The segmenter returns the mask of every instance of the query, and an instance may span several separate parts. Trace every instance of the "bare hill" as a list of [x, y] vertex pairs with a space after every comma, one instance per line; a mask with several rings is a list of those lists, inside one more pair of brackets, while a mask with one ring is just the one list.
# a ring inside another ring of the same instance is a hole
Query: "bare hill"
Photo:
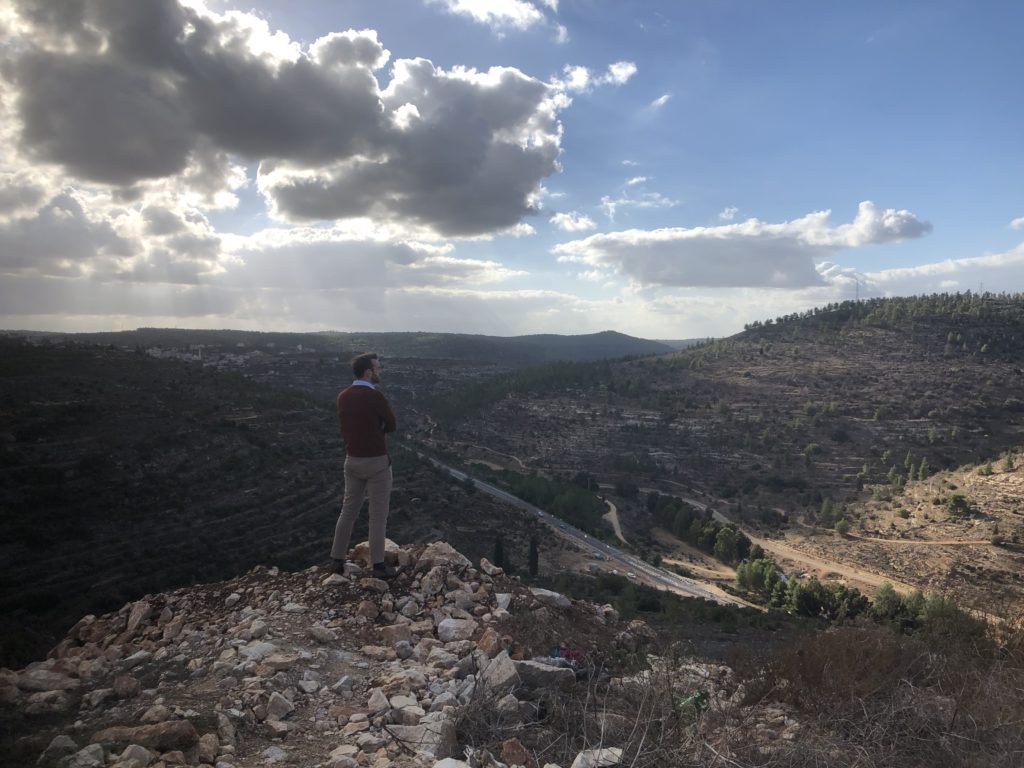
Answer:
[[908, 583], [921, 589], [955, 595], [962, 604], [995, 615], [1018, 619], [1024, 615], [1024, 550], [1020, 545], [1024, 538], [1024, 468], [1014, 453], [992, 461], [937, 473], [926, 479], [909, 481], [904, 487], [895, 490], [879, 485], [875, 497], [844, 506], [834, 514], [849, 523], [849, 531], [843, 536], [804, 525], [795, 526], [786, 535], [787, 542], [831, 560], [860, 565], [876, 573], [888, 574], [895, 583]]

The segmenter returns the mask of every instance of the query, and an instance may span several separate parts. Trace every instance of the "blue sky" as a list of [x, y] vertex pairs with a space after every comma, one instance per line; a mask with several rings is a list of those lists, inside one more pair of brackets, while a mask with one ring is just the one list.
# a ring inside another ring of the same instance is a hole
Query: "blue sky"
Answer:
[[1024, 291], [1024, 101], [1019, 97], [1023, 8], [1019, 3], [528, 0], [372, 0], [234, 3], [155, 0], [122, 5], [104, 0], [17, 0], [0, 15], [0, 249], [0, 327], [69, 330], [117, 329], [144, 325], [312, 330], [426, 330], [501, 334], [619, 331], [652, 338], [723, 337], [748, 322], [846, 298], [964, 290]]

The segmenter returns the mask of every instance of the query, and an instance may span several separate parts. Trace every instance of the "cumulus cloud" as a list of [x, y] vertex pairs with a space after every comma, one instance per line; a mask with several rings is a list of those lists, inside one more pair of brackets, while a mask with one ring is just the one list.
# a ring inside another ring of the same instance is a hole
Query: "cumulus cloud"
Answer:
[[643, 230], [635, 229], [596, 235], [555, 246], [560, 261], [582, 263], [595, 268], [612, 269], [642, 285], [723, 287], [755, 287], [794, 288], [824, 284], [824, 280], [815, 268], [815, 262], [840, 249], [924, 236], [932, 227], [908, 211], [881, 210], [869, 201], [862, 202], [853, 222], [835, 227], [828, 225], [829, 211], [815, 212], [796, 220], [775, 224], [749, 219], [745, 222], [708, 227]]
[[26, 172], [10, 173], [0, 173], [0, 221], [22, 214], [34, 212], [44, 200], [46, 195], [46, 188], [34, 180], [30, 173]]
[[863, 279], [869, 288], [883, 295], [902, 295], [946, 291], [976, 290], [980, 282], [999, 291], [1017, 292], [1024, 291], [1024, 243], [1008, 251], [980, 256], [947, 260], [908, 267], [896, 268], [864, 273]]
[[563, 77], [555, 80], [555, 84], [569, 93], [586, 93], [597, 87], [608, 85], [620, 86], [626, 83], [638, 71], [635, 63], [627, 61], [620, 61], [609, 65], [606, 71], [601, 74], [597, 74], [586, 67], [577, 65], [567, 65], [563, 71]]
[[734, 206], [729, 206], [724, 209], [718, 214], [718, 218], [723, 221], [732, 221], [735, 217], [738, 212], [738, 208]]
[[586, 215], [575, 212], [570, 212], [566, 213], [557, 213], [551, 217], [551, 221], [555, 226], [564, 231], [584, 231], [592, 229], [596, 227], [595, 222]]
[[438, 234], [464, 236], [504, 230], [538, 211], [529, 202], [543, 178], [557, 170], [560, 130], [549, 86], [510, 68], [493, 68], [485, 73], [461, 69], [445, 72], [425, 59], [397, 61], [389, 87], [380, 95], [385, 112], [411, 104], [416, 114], [408, 129], [393, 132], [387, 154], [353, 156], [313, 168], [301, 168], [292, 163], [263, 162], [257, 184], [276, 216], [292, 221], [332, 219], [366, 216], [379, 220], [404, 221], [435, 230]]
[[624, 85], [638, 71], [636, 66], [633, 62], [625, 61], [621, 61], [609, 65], [607, 72], [598, 79], [598, 84], [602, 84], [609, 83], [617, 85]]
[[12, 219], [0, 225], [0, 274], [13, 275], [80, 276], [88, 274], [104, 265], [133, 256], [137, 251], [137, 244], [118, 234], [108, 222], [91, 217], [74, 194], [68, 190], [49, 200], [39, 211], [28, 217]]
[[259, 237], [236, 242], [230, 250], [235, 262], [212, 285], [298, 291], [328, 290], [374, 294], [391, 289], [415, 286], [452, 284], [470, 282], [475, 284], [498, 282], [520, 274], [493, 261], [457, 258], [446, 253], [425, 251], [412, 243], [394, 243], [339, 239], [308, 232], [297, 237], [285, 236], [272, 245]]
[[1009, 228], [1016, 230], [1024, 229], [1024, 217], [1017, 217], [1012, 220], [1009, 224]]
[[[619, 208], [637, 208], [641, 209], [664, 208], [670, 208], [678, 205], [678, 201], [672, 199], [655, 192], [650, 192], [637, 197], [622, 196], [615, 198], [608, 196], [602, 196], [600, 204], [609, 220], [614, 220]], [[645, 177], [635, 177], [639, 179], [645, 179]]]
[[663, 94], [663, 95], [653, 100], [650, 105], [651, 108], [656, 109], [663, 107], [671, 98], [671, 94]]
[[[510, 27], [518, 29], [526, 29], [545, 20], [545, 15], [536, 5], [525, 0], [430, 0], [442, 4], [450, 13], [466, 16], [479, 23], [500, 29]], [[556, 11], [558, 3], [551, 0], [542, 0], [542, 4]]]
[[627, 186], [631, 186], [643, 183], [648, 181], [650, 177], [644, 176], [636, 176], [627, 180], [626, 183]]
[[[21, 0], [18, 44], [7, 49], [4, 72], [12, 92], [19, 147], [25, 159], [59, 168], [80, 181], [116, 186], [125, 202], [141, 198], [155, 181], [175, 184], [197, 204], [226, 207], [238, 202], [233, 192], [245, 183], [244, 163], [258, 163], [257, 187], [274, 215], [293, 222], [367, 217], [445, 236], [469, 236], [508, 230], [536, 211], [528, 201], [543, 179], [558, 169], [561, 129], [556, 112], [568, 103], [560, 86], [539, 81], [511, 68], [442, 70], [424, 59], [395, 61], [387, 87], [382, 87], [376, 74], [391, 58], [373, 30], [329, 33], [305, 48], [249, 13], [218, 14], [170, 0], [117, 5], [73, 0], [57, 5], [41, 0]], [[508, 19], [528, 19], [534, 6], [523, 2], [473, 3], [466, 0], [457, 6]], [[0, 214], [32, 191], [26, 187], [0, 202]], [[622, 77], [615, 64], [607, 77]]]

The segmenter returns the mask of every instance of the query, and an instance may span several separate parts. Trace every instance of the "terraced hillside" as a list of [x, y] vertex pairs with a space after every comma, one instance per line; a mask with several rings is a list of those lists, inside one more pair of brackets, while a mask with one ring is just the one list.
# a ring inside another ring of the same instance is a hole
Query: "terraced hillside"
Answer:
[[[35, 615], [65, 612], [72, 602], [79, 613], [117, 606], [140, 592], [220, 576], [270, 551], [283, 553], [282, 563], [303, 564], [317, 544], [310, 531], [330, 525], [338, 493], [337, 467], [340, 449], [333, 412], [294, 393], [260, 387], [237, 375], [212, 373], [199, 366], [159, 360], [103, 347], [32, 345], [6, 340], [0, 353], [0, 407], [4, 414], [0, 499], [3, 533], [0, 537], [5, 573], [0, 612]], [[34, 621], [26, 621], [28, 632], [16, 639], [33, 646]], [[16, 638], [7, 637], [4, 650], [11, 651]]]
[[[0, 558], [5, 565], [0, 591], [0, 666], [24, 663], [44, 653], [67, 627], [84, 614], [113, 609], [148, 592], [236, 576], [259, 564], [298, 569], [325, 562], [342, 489], [340, 470], [342, 451], [332, 397], [312, 397], [257, 366], [255, 375], [278, 382], [275, 387], [195, 363], [161, 359], [104, 346], [57, 343], [36, 344], [0, 338]], [[400, 448], [396, 446], [396, 485], [388, 534], [401, 543], [444, 537], [477, 557], [492, 556], [495, 530], [506, 530], [506, 546], [525, 567], [529, 524], [499, 505], [445, 481]], [[311, 378], [304, 367], [294, 366], [297, 387], [326, 390], [330, 373]], [[365, 519], [355, 534], [365, 535]]]
[[935, 471], [981, 460], [1024, 442], [1024, 372], [1024, 297], [968, 296], [850, 302], [752, 327], [734, 337], [673, 354], [625, 362], [550, 367], [531, 378], [520, 373], [506, 386], [495, 384], [460, 395], [459, 402], [481, 407], [449, 410], [453, 417], [434, 433], [436, 440], [475, 443], [514, 456], [533, 468], [573, 473], [586, 470], [605, 480], [622, 478], [642, 485], [661, 480], [673, 481], [736, 502], [747, 519], [770, 519], [784, 513], [818, 510], [825, 498], [848, 500], [862, 496], [866, 485], [902, 481]]

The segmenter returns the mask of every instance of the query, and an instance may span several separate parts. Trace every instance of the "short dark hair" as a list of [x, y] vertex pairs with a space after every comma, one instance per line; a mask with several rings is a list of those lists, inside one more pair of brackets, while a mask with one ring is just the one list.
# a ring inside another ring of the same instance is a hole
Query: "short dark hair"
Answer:
[[366, 371], [373, 367], [373, 361], [378, 360], [380, 356], [375, 352], [369, 352], [358, 355], [352, 359], [352, 368], [355, 378], [362, 378]]

